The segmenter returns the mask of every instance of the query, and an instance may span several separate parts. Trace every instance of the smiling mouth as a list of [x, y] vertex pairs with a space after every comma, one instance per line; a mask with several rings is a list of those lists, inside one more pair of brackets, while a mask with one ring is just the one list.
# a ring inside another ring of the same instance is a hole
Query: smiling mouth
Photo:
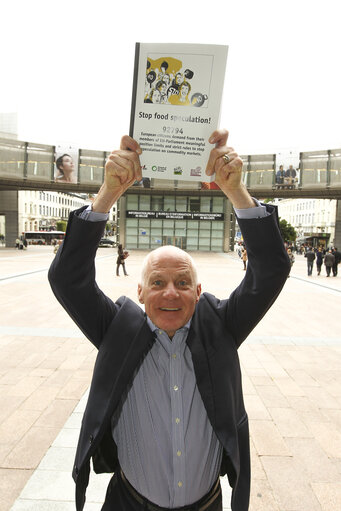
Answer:
[[165, 311], [178, 311], [182, 309], [178, 308], [160, 308], [160, 310]]

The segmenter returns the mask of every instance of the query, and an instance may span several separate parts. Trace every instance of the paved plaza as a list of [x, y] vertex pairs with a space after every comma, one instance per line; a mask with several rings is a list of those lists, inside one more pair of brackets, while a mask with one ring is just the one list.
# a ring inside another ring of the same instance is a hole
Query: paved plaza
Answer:
[[[252, 464], [251, 511], [341, 511], [341, 268], [339, 277], [326, 278], [324, 266], [321, 275], [317, 276], [315, 266], [312, 278], [307, 276], [306, 261], [303, 256], [296, 256], [296, 261], [282, 293], [272, 308], [240, 349], [245, 400], [250, 422]], [[74, 511], [74, 485], [71, 473], [81, 419], [97, 351], [84, 337], [54, 298], [47, 281], [47, 270], [54, 256], [51, 247], [30, 247], [25, 252], [0, 247], [0, 511]], [[222, 298], [227, 297], [244, 276], [242, 261], [234, 254], [193, 253], [199, 269], [203, 290], [211, 292]], [[131, 251], [127, 263], [128, 277], [114, 277], [116, 251], [110, 248], [100, 248], [97, 257], [97, 280], [101, 288], [114, 299], [124, 294], [135, 300], [140, 267], [145, 251]], [[109, 475], [93, 475], [90, 480], [85, 511], [100, 511]], [[229, 509], [230, 490], [224, 477], [224, 509]]]

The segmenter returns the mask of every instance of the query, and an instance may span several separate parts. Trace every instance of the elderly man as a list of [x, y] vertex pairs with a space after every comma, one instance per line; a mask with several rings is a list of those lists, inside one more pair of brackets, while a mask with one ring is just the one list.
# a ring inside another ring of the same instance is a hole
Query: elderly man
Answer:
[[222, 511], [222, 499], [219, 477], [227, 474], [232, 490], [231, 506], [233, 511], [247, 511], [249, 506], [250, 466], [248, 420], [243, 401], [240, 370], [237, 349], [275, 300], [286, 280], [290, 266], [278, 228], [275, 208], [254, 202], [241, 182], [242, 162], [235, 151], [227, 145], [228, 132], [219, 129], [208, 139], [213, 145], [206, 171], [210, 175], [215, 172], [215, 180], [234, 206], [248, 252], [249, 264], [243, 280], [229, 298], [221, 300], [208, 293], [202, 293], [193, 259], [185, 252], [174, 247], [162, 247], [150, 253], [144, 263], [138, 289], [138, 300], [145, 305], [145, 312], [130, 299], [121, 296], [115, 303], [102, 293], [95, 282], [95, 255], [106, 221], [106, 213], [123, 193], [137, 180], [141, 180], [140, 147], [136, 141], [126, 136], [122, 138], [120, 150], [112, 152], [106, 165], [104, 182], [90, 211], [83, 208], [71, 214], [65, 240], [50, 269], [49, 278], [56, 297], [89, 339], [99, 350], [81, 430], [73, 473], [76, 484], [76, 505], [78, 511], [83, 510], [92, 457], [94, 472], [112, 472], [113, 476], [109, 484], [102, 511], [161, 511], [171, 509], [181, 511]]

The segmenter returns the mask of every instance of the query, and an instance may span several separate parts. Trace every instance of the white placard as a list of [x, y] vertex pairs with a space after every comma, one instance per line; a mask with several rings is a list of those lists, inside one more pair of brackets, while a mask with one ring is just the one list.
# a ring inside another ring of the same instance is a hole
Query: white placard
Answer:
[[135, 65], [130, 130], [130, 135], [138, 141], [143, 151], [141, 159], [143, 178], [173, 179], [191, 181], [212, 181], [214, 176], [209, 177], [204, 173], [212, 145], [208, 143], [208, 138], [219, 125], [219, 121], [228, 47], [219, 45], [136, 43]]

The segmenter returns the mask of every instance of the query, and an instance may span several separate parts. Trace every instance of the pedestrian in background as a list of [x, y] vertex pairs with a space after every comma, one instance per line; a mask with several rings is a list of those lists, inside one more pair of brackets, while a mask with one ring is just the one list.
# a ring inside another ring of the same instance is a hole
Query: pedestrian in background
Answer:
[[248, 257], [247, 256], [247, 252], [245, 248], [244, 248], [242, 252], [241, 259], [242, 257], [243, 265], [244, 267], [243, 268], [245, 272], [247, 268], [247, 261]]
[[329, 277], [331, 272], [331, 270], [335, 262], [335, 257], [333, 254], [331, 248], [326, 254], [324, 259], [324, 263], [326, 268], [327, 277]]
[[312, 249], [312, 247], [309, 247], [307, 253], [306, 251], [305, 256], [307, 259], [307, 266], [308, 276], [312, 276], [313, 265], [314, 263], [315, 258], [315, 254]]
[[321, 269], [324, 257], [323, 251], [321, 247], [320, 246], [318, 250], [316, 253], [316, 259], [317, 275], [320, 275], [321, 271]]
[[[288, 247], [287, 252], [289, 259], [291, 267], [291, 269], [295, 261], [295, 257], [291, 249], [289, 248]], [[289, 273], [288, 278], [290, 275]]]
[[125, 276], [128, 276], [125, 266], [125, 260], [128, 256], [129, 255], [128, 251], [124, 251], [121, 243], [118, 246], [118, 254], [116, 262], [116, 276], [119, 276], [119, 269], [120, 265], [122, 265], [123, 271]]
[[334, 247], [332, 250], [335, 260], [333, 266], [332, 265], [333, 276], [336, 277], [338, 273], [338, 264], [340, 263], [341, 259], [341, 252], [338, 251], [337, 247]]

